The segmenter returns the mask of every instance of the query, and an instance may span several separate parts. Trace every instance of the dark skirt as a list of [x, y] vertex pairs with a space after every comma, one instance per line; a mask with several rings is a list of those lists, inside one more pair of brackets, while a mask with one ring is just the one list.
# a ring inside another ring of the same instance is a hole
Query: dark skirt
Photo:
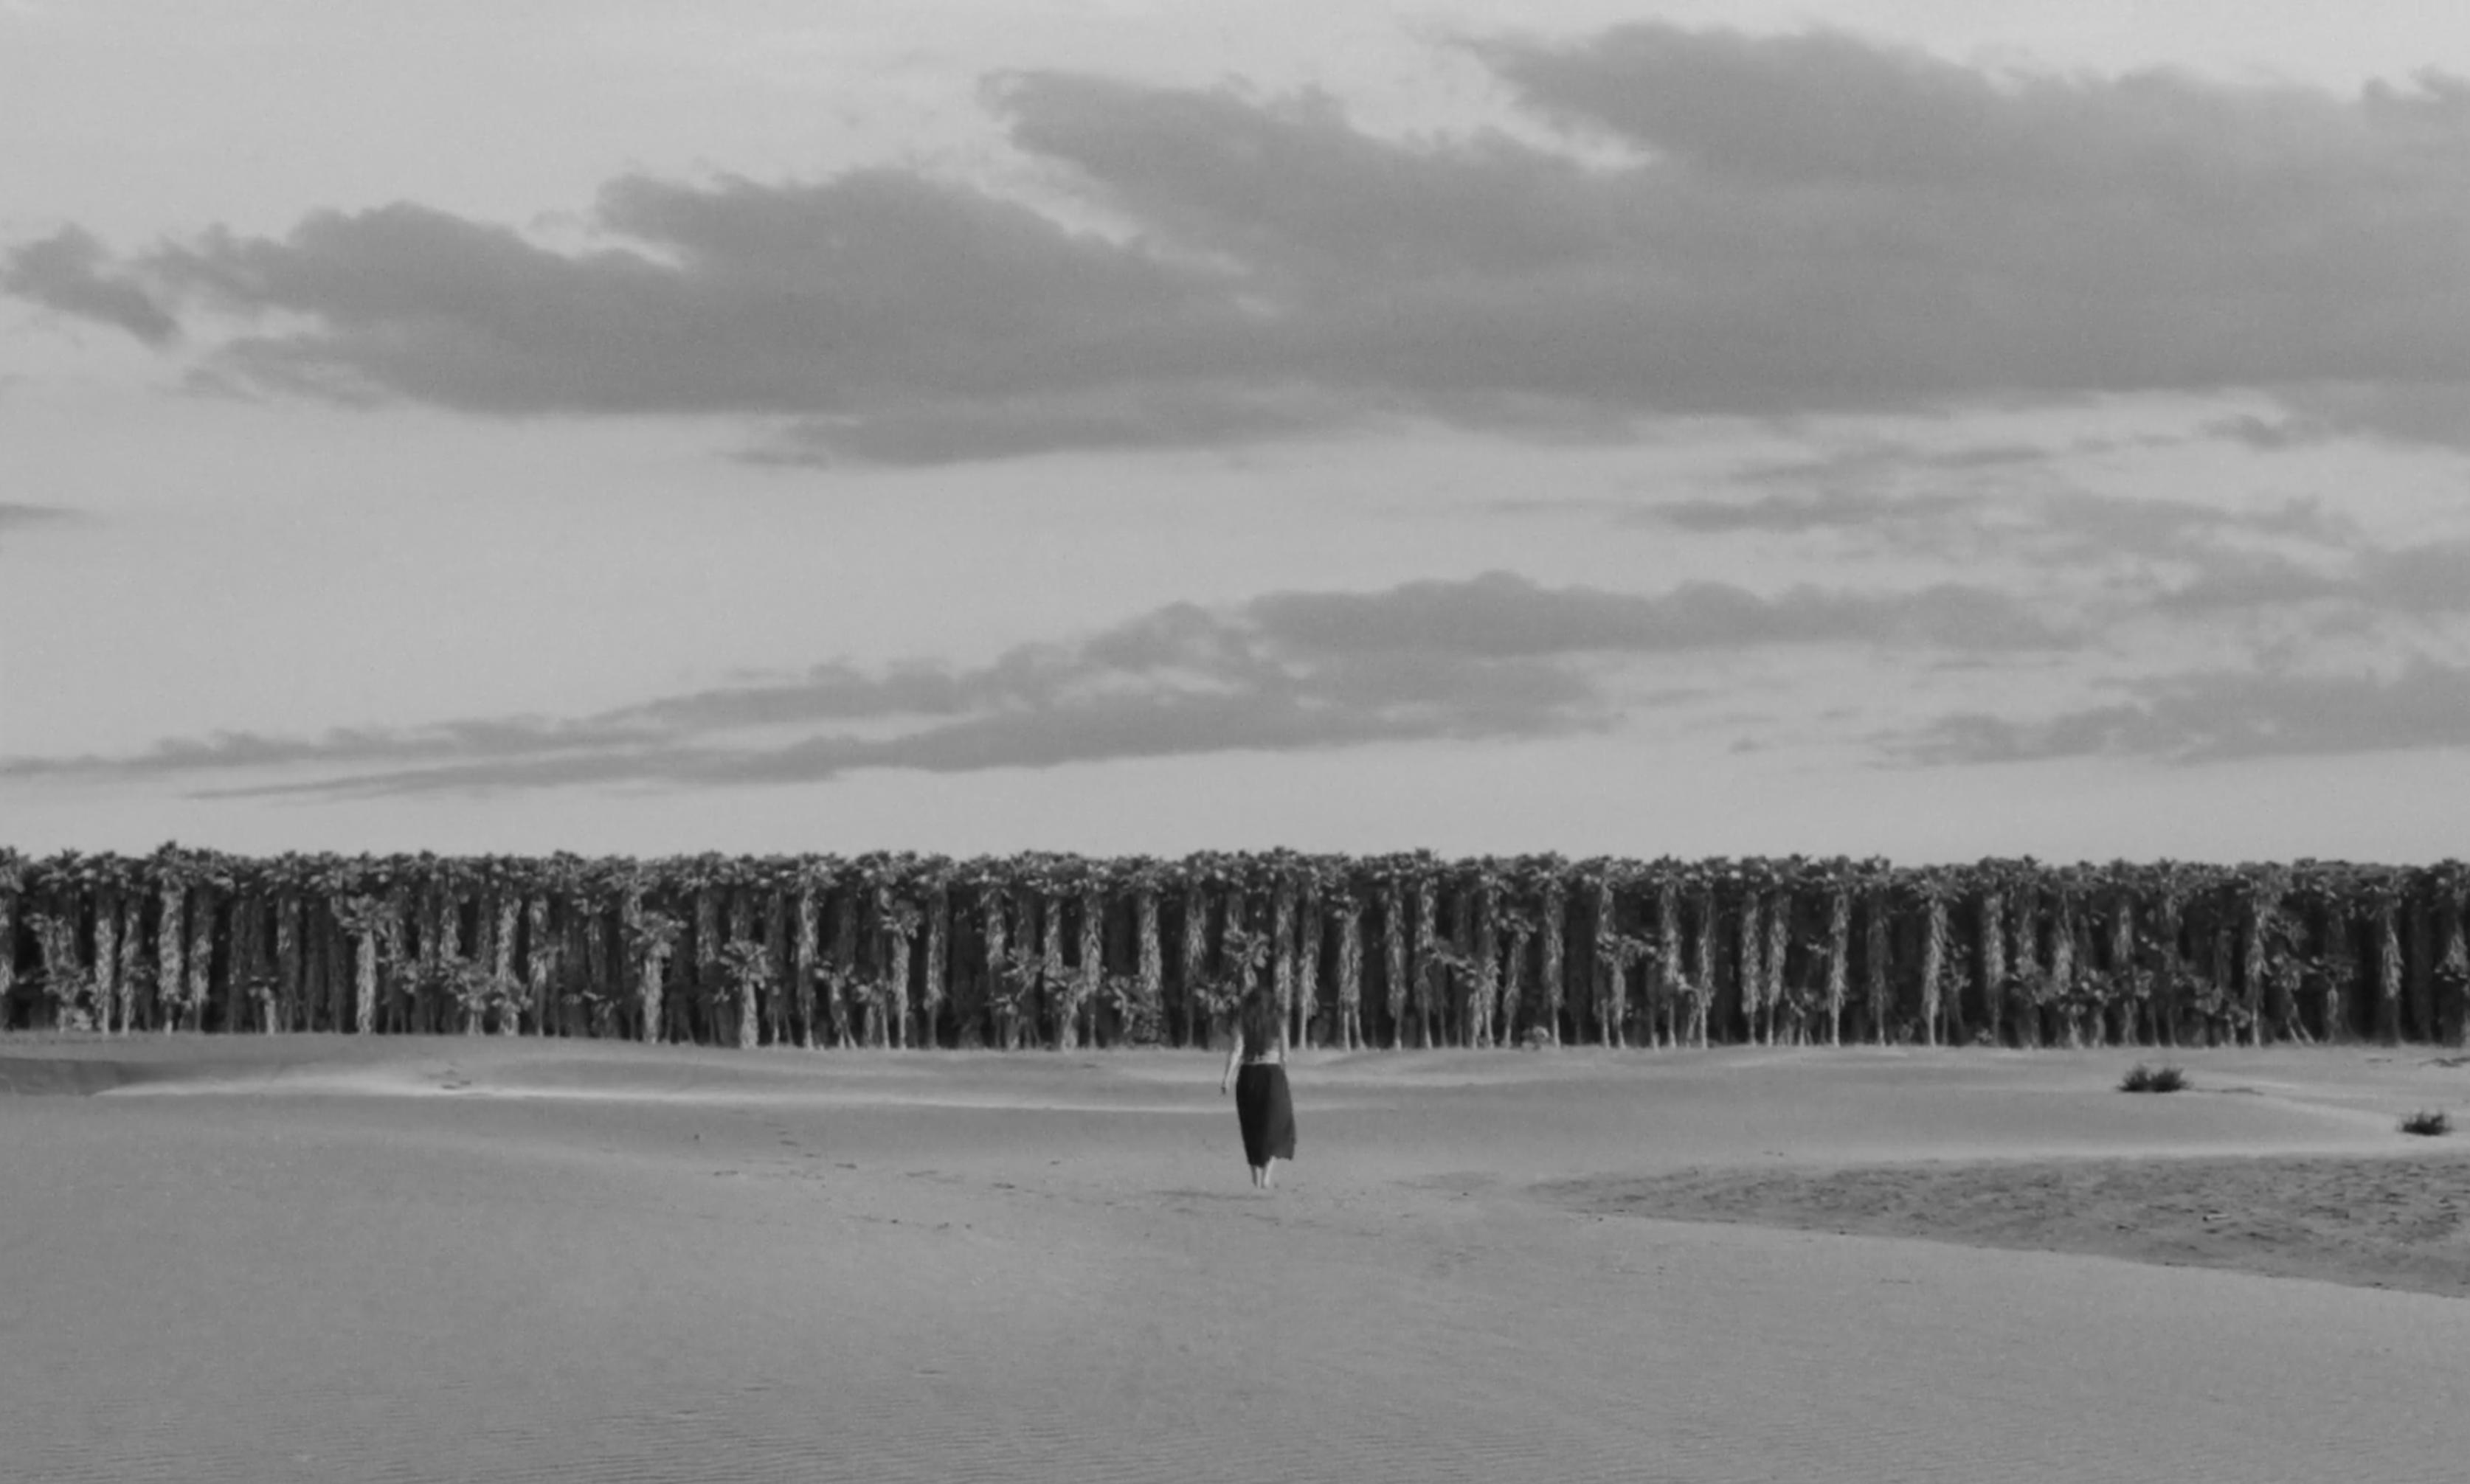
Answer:
[[1256, 1062], [1241, 1066], [1235, 1088], [1235, 1100], [1247, 1163], [1256, 1168], [1267, 1166], [1271, 1157], [1293, 1160], [1296, 1135], [1293, 1104], [1283, 1065]]

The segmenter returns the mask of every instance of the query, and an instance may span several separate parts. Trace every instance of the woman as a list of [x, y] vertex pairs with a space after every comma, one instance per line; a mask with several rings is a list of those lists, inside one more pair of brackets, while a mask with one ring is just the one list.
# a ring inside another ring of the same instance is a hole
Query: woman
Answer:
[[1266, 995], [1253, 995], [1240, 1008], [1233, 1024], [1233, 1038], [1221, 1088], [1223, 1095], [1232, 1079], [1240, 1127], [1255, 1189], [1274, 1189], [1274, 1162], [1293, 1159], [1296, 1134], [1292, 1100], [1283, 1064], [1284, 1053]]

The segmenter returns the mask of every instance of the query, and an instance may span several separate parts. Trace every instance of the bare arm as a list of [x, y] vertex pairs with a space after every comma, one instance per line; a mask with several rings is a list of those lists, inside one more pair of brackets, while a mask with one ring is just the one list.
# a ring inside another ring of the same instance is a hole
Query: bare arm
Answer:
[[1233, 1077], [1244, 1049], [1243, 1033], [1240, 1027], [1235, 1030], [1225, 1069], [1222, 1077], [1221, 1093], [1225, 1093]]

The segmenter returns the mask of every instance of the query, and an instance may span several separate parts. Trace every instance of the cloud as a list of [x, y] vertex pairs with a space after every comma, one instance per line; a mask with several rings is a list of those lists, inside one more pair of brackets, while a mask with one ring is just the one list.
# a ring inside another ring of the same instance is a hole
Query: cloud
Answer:
[[2139, 684], [2125, 702], [2071, 711], [2039, 721], [2016, 721], [1978, 712], [1950, 716], [1896, 746], [1904, 756], [1923, 762], [1991, 762], [2087, 754], [2150, 755], [2189, 762], [2276, 754], [2341, 754], [2470, 744], [2470, 669], [2419, 661], [2393, 675], [2207, 671]]
[[1692, 582], [1653, 597], [1587, 589], [1549, 589], [1496, 571], [1463, 583], [1417, 582], [1380, 594], [1290, 593], [1255, 600], [1251, 611], [1267, 633], [1300, 651], [1326, 653], [1447, 653], [1510, 658], [1590, 651], [1642, 654], [1781, 643], [1899, 642], [1973, 649], [2060, 647], [2068, 640], [2009, 599], [1982, 589], [1944, 584], [1917, 591], [1881, 595], [1800, 587], [1769, 598], [1725, 583]]
[[2069, 640], [2002, 595], [1954, 585], [1886, 594], [1795, 589], [1770, 597], [1705, 582], [1652, 595], [1546, 586], [1496, 571], [1462, 581], [1418, 581], [1375, 593], [1278, 591], [1223, 611], [1172, 604], [1074, 642], [1021, 645], [979, 667], [920, 662], [872, 671], [834, 662], [781, 681], [693, 690], [578, 719], [506, 718], [290, 739], [246, 733], [170, 741], [132, 756], [16, 759], [0, 765], [0, 777], [73, 779], [289, 775], [273, 782], [240, 781], [223, 792], [394, 793], [590, 783], [695, 784], [806, 782], [867, 767], [958, 772], [1243, 750], [1304, 750], [1389, 742], [1551, 736], [1608, 726], [1620, 714], [1598, 672], [1609, 660], [1783, 645], [1884, 645], [1968, 652], [2063, 645]]
[[0, 534], [11, 530], [49, 525], [73, 524], [88, 519], [81, 513], [61, 507], [31, 503], [0, 501]]
[[[2105, 76], [1970, 66], [1831, 32], [1762, 36], [1641, 23], [1568, 43], [1470, 42], [1530, 115], [1621, 141], [1620, 161], [1482, 131], [1402, 139], [1369, 133], [1324, 94], [1272, 98], [1044, 72], [1001, 78], [987, 94], [1019, 149], [1107, 232], [961, 182], [886, 167], [808, 182], [615, 180], [592, 213], [603, 245], [571, 253], [419, 204], [313, 216], [274, 238], [207, 231], [113, 260], [75, 227], [9, 254], [8, 291], [168, 343], [175, 306], [207, 342], [201, 374], [254, 387], [343, 398], [400, 398], [483, 414], [738, 414], [772, 420], [758, 457], [929, 462], [1065, 449], [1209, 445], [1419, 417], [1521, 435], [1606, 436], [1663, 414], [1784, 415], [2152, 389], [2293, 388], [2307, 418], [2454, 436], [2470, 424], [2470, 305], [2458, 250], [2470, 227], [2470, 83], [2436, 74], [2347, 95], [2155, 71]], [[2260, 421], [2231, 433], [2264, 442], [2304, 430]]]
[[2341, 600], [2383, 613], [2434, 615], [2470, 612], [2470, 542], [2454, 541], [2358, 553], [2342, 570], [2327, 572], [2275, 555], [2216, 550], [2203, 556], [2198, 576], [2162, 595], [2155, 605], [2170, 612], [2200, 613]]
[[2210, 424], [2210, 430], [2265, 452], [2310, 447], [2346, 436], [2470, 451], [2470, 378], [2450, 380], [2323, 383], [2276, 388], [2273, 397], [2285, 406], [2287, 415], [2274, 419], [2244, 414]]
[[47, 238], [21, 243], [0, 257], [0, 291], [32, 301], [64, 315], [93, 319], [123, 329], [149, 345], [163, 346], [177, 337], [179, 325], [144, 288], [128, 276], [103, 269], [108, 255], [103, 243], [91, 234], [72, 225]]

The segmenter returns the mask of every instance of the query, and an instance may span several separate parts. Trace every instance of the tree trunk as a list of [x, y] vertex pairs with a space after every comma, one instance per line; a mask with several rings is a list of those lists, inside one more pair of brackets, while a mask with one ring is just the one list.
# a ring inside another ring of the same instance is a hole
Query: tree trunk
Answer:
[[487, 993], [478, 1003], [467, 1006], [462, 1030], [465, 1035], [486, 1034], [491, 1029], [491, 1002], [511, 988], [498, 980], [500, 923], [498, 909], [500, 893], [494, 890], [474, 893], [474, 930], [472, 962], [486, 978]]
[[1740, 893], [1736, 938], [1736, 978], [1746, 1035], [1756, 1044], [1767, 1044], [1767, 1027], [1760, 1012], [1759, 997], [1764, 981], [1761, 961], [1765, 939], [1760, 915], [1760, 898], [1755, 888], [1745, 885]]
[[1494, 1021], [1500, 983], [1499, 941], [1499, 888], [1488, 881], [1479, 888], [1474, 952], [1477, 971], [1469, 986], [1471, 1033], [1467, 1042], [1473, 1047], [1490, 1048], [1495, 1044]]
[[1437, 924], [1437, 887], [1430, 872], [1420, 873], [1416, 881], [1412, 945], [1413, 961], [1409, 974], [1412, 992], [1412, 1013], [1417, 1032], [1416, 1046], [1428, 1049], [1434, 1045], [1433, 1004], [1434, 994], [1433, 982], [1439, 967], [1433, 955]]
[[2399, 1041], [2403, 965], [2397, 920], [2397, 902], [2388, 891], [2380, 893], [2376, 903], [2375, 929], [2377, 941], [2379, 1000], [2377, 1018], [2379, 1037], [2388, 1046]]
[[356, 996], [353, 1033], [362, 1036], [373, 1033], [377, 1017], [378, 954], [377, 935], [372, 924], [362, 924], [361, 930], [355, 934], [355, 983]]
[[[733, 1017], [730, 1038], [738, 1050], [753, 1050], [759, 1044], [761, 1018], [759, 977], [742, 953], [727, 962], [724, 970], [734, 979], [729, 999]], [[726, 949], [751, 947], [758, 943], [756, 907], [751, 891], [741, 886], [731, 893], [727, 904]]]
[[2043, 1019], [2040, 1004], [2036, 916], [2038, 892], [2028, 886], [2017, 889], [2013, 906], [2010, 964], [2012, 972], [2024, 990], [2015, 1010], [2020, 1045], [2036, 1049], [2043, 1044]]
[[1157, 1038], [1162, 1028], [1163, 978], [1162, 948], [1159, 930], [1157, 893], [1144, 886], [1136, 892], [1134, 898], [1136, 954], [1141, 1013], [1148, 1017], [1150, 1036]]
[[2326, 943], [2324, 958], [2326, 985], [2323, 1012], [2327, 1041], [2346, 1042], [2351, 1039], [2349, 993], [2356, 973], [2354, 949], [2347, 903], [2337, 899], [2325, 903], [2322, 933]]
[[2440, 884], [2435, 927], [2439, 957], [2435, 977], [2441, 996], [2433, 1009], [2436, 1035], [2449, 1047], [2459, 1048], [2470, 1034], [2470, 943], [2466, 943], [2460, 895], [2453, 883]]
[[812, 885], [802, 885], [796, 902], [791, 973], [795, 976], [799, 1044], [804, 1050], [816, 1048], [816, 971], [822, 966], [819, 958], [819, 903]]
[[907, 1029], [910, 1017], [908, 987], [912, 956], [912, 944], [909, 933], [896, 923], [888, 934], [889, 962], [885, 977], [886, 1004], [882, 1018], [893, 1049], [905, 1050], [908, 1043]]
[[2005, 900], [2002, 893], [1992, 890], [1982, 893], [1977, 905], [1976, 942], [1985, 1028], [1992, 1045], [2002, 1044], [2004, 1010], [2008, 996], [2006, 949]]
[[919, 1022], [916, 1040], [920, 1050], [940, 1047], [940, 1026], [946, 999], [951, 924], [950, 893], [947, 886], [938, 882], [929, 891], [925, 912], [925, 965], [919, 1008]]
[[1282, 878], [1272, 887], [1271, 966], [1277, 1046], [1282, 1056], [1290, 1043], [1289, 1029], [1294, 999], [1294, 893], [1291, 883]]
[[1763, 979], [1762, 998], [1770, 1017], [1770, 1040], [1776, 1039], [1775, 1022], [1781, 1017], [1784, 1022], [1783, 1035], [1793, 1045], [1802, 1043], [1801, 1012], [1785, 1003], [1783, 990], [1789, 952], [1793, 901], [1791, 892], [1778, 889], [1767, 893], [1765, 904], [1766, 943], [1762, 960]]
[[263, 1017], [255, 1013], [254, 990], [261, 971], [259, 943], [263, 907], [257, 897], [245, 893], [234, 895], [229, 908], [229, 946], [223, 1003], [223, 1030], [236, 1033], [252, 1021], [260, 1032], [266, 1030]]
[[[185, 910], [188, 894], [181, 883], [168, 878], [158, 883], [155, 961], [155, 1016], [159, 1030], [168, 1033], [184, 1015], [187, 1004], [186, 943]], [[0, 942], [0, 952], [14, 946]]]
[[1363, 907], [1351, 892], [1339, 906], [1337, 1041], [1341, 1051], [1352, 1052], [1362, 1047], [1361, 1009], [1362, 929]]
[[1618, 1049], [1623, 1045], [1623, 1026], [1626, 1016], [1626, 977], [1613, 939], [1618, 931], [1614, 888], [1608, 879], [1599, 877], [1591, 884], [1590, 912], [1593, 927], [1592, 984], [1597, 1043]]
[[1207, 1046], [1210, 1038], [1201, 1001], [1201, 988], [1206, 973], [1209, 903], [1201, 883], [1188, 883], [1183, 894], [1178, 1008], [1180, 1019], [1180, 1044], [1186, 1046]]
[[2433, 1044], [2437, 1038], [2431, 995], [2435, 947], [2433, 916], [2424, 890], [2412, 895], [2408, 904], [2409, 930], [2408, 1032], [2412, 1038]]
[[1667, 875], [1658, 880], [1656, 894], [1657, 937], [1657, 991], [1662, 1018], [1653, 1037], [1658, 1046], [1679, 1046], [1688, 1033], [1681, 1020], [1685, 966], [1682, 957], [1683, 928], [1681, 920], [1681, 897], [1677, 883]]
[[211, 988], [211, 972], [216, 919], [220, 904], [218, 893], [209, 888], [198, 887], [187, 893], [187, 917], [188, 943], [183, 958], [184, 990], [182, 1002], [191, 1031], [203, 1032], [205, 1009]]
[[2084, 1046], [2081, 1007], [2076, 992], [2075, 916], [2072, 893], [2062, 888], [2056, 894], [2050, 959], [2050, 982], [2060, 1009], [2067, 1049], [2080, 1049]]
[[[722, 1004], [719, 963], [723, 941], [721, 892], [708, 885], [697, 890], [694, 896], [692, 931], [693, 944], [690, 1012], [698, 1022], [708, 1020]], [[708, 1032], [717, 1039], [717, 1027], [707, 1030], [699, 1026], [689, 1037], [700, 1042]]]
[[[1054, 1026], [1055, 1042], [1049, 1043], [1060, 1049], [1069, 1048], [1072, 1032], [1072, 1011], [1064, 970], [1064, 898], [1058, 894], [1040, 893], [1038, 917], [1039, 929], [1040, 994], [1052, 1003], [1045, 1006], [1046, 1021]], [[1033, 1017], [1033, 1026], [1041, 1022]]]
[[98, 1029], [107, 1035], [119, 1033], [125, 1028], [119, 1023], [121, 985], [119, 962], [120, 922], [118, 889], [105, 885], [94, 891], [94, 977]]
[[[1319, 894], [1316, 887], [1307, 883], [1301, 893], [1299, 912], [1293, 1045], [1309, 1046], [1312, 1023], [1319, 1009], [1319, 962], [1322, 939], [1322, 915]], [[1324, 1044], [1329, 1039], [1324, 1026]]]
[[[1002, 887], [991, 883], [982, 888], [981, 911], [988, 981], [996, 1003], [994, 1014], [997, 1044], [1003, 1050], [1014, 1050], [1017, 1045], [1016, 1024], [1010, 998], [1013, 988], [1007, 971], [1008, 950], [1006, 914], [1006, 893]], [[967, 1031], [964, 1030], [964, 1045], [968, 1044]], [[1187, 954], [1191, 949], [1187, 935]]]
[[1865, 998], [1873, 1043], [1883, 1045], [1891, 1039], [1893, 1000], [1890, 962], [1892, 939], [1886, 889], [1874, 886], [1865, 893], [1863, 905]]
[[833, 901], [830, 956], [837, 974], [837, 985], [829, 994], [827, 1007], [835, 1046], [846, 1050], [855, 1045], [851, 1022], [851, 997], [856, 961], [856, 901], [853, 892], [845, 889], [837, 893]]
[[1557, 875], [1549, 877], [1543, 889], [1540, 918], [1537, 930], [1540, 939], [1538, 1024], [1546, 1031], [1548, 1044], [1558, 1045], [1565, 979], [1566, 887]]
[[[2109, 967], [2114, 983], [2120, 986], [2120, 1005], [2116, 1019], [2118, 1046], [2132, 1045], [2137, 1040], [2137, 1015], [2140, 997], [2133, 992], [2140, 967], [2135, 961], [2135, 899], [2132, 892], [2123, 889], [2115, 893], [2110, 928]], [[2304, 1032], [2297, 1027], [2295, 1009], [2288, 1024], [2303, 1039]]]
[[520, 1029], [516, 1010], [519, 982], [515, 973], [515, 952], [522, 904], [512, 893], [492, 893], [486, 905], [494, 922], [490, 937], [493, 994], [497, 1002], [494, 1032], [501, 1034], [517, 1033]]
[[1945, 897], [1934, 889], [1926, 898], [1921, 973], [1921, 1020], [1925, 1044], [1934, 1047], [1942, 1043], [1943, 984], [1946, 975], [1949, 924]]
[[1533, 933], [1524, 921], [1513, 919], [1509, 926], [1508, 941], [1503, 966], [1499, 1035], [1499, 1044], [1514, 1047], [1520, 1044], [1519, 1020], [1525, 1005], [1527, 947]]
[[1396, 1050], [1405, 1044], [1406, 1009], [1408, 997], [1408, 959], [1404, 894], [1401, 884], [1393, 877], [1384, 885], [1384, 903], [1386, 1031], [1389, 1049]]
[[10, 1007], [14, 990], [17, 942], [17, 915], [18, 892], [0, 885], [0, 1032], [9, 1029], [11, 1017]]
[[[530, 893], [523, 903], [525, 940], [525, 988], [531, 1010], [534, 1034], [545, 1037], [554, 1034], [554, 960], [556, 956], [550, 932], [549, 899], [543, 893]], [[659, 985], [650, 985], [643, 1012], [645, 1025], [644, 1040], [661, 1040]]]
[[0, 885], [0, 1032], [10, 1028], [12, 999], [15, 989], [17, 946], [18, 891]]
[[1088, 1018], [1088, 1041], [1093, 1048], [1098, 1044], [1096, 1015], [1102, 997], [1105, 964], [1104, 956], [1105, 898], [1100, 891], [1090, 887], [1082, 893], [1077, 973], [1076, 1010]]
[[1848, 985], [1852, 898], [1849, 890], [1839, 884], [1830, 888], [1829, 899], [1829, 939], [1826, 995], [1827, 1012], [1827, 1045], [1841, 1045], [1842, 1019]]

